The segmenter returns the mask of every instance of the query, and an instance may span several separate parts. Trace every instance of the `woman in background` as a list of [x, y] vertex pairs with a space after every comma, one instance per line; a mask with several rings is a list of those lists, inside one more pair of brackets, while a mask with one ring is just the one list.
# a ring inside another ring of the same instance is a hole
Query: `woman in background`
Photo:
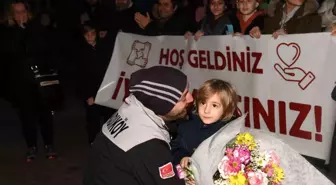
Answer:
[[56, 157], [56, 154], [54, 150], [53, 127], [53, 116], [51, 111], [42, 99], [38, 89], [38, 83], [36, 83], [33, 69], [39, 69], [40, 70], [49, 68], [52, 54], [51, 43], [47, 40], [48, 36], [47, 32], [38, 20], [33, 19], [32, 15], [29, 9], [29, 5], [22, 1], [13, 1], [10, 5], [7, 15], [7, 26], [5, 34], [6, 39], [3, 43], [5, 46], [5, 52], [4, 52], [6, 60], [4, 65], [6, 74], [7, 86], [4, 90], [8, 90], [9, 100], [18, 110], [19, 115], [22, 125], [23, 133], [28, 149], [26, 156], [27, 163], [31, 161], [37, 156], [37, 143], [38, 127], [36, 123], [39, 124], [42, 137], [44, 142], [44, 146], [47, 158], [52, 159]]

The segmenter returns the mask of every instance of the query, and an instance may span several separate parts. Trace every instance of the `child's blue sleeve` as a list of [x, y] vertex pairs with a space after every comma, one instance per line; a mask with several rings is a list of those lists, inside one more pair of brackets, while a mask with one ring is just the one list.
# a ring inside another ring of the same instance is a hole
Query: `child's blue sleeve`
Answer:
[[175, 165], [179, 164], [183, 157], [190, 157], [190, 155], [188, 151], [185, 146], [186, 146], [184, 141], [180, 134], [179, 134], [176, 139], [171, 142], [172, 151], [173, 157], [173, 162]]
[[227, 29], [226, 34], [229, 35], [234, 33], [233, 25], [231, 24], [227, 24], [226, 27], [226, 31]]
[[181, 159], [184, 157], [190, 157], [191, 155], [188, 149], [188, 147], [183, 137], [183, 134], [186, 129], [188, 130], [186, 127], [188, 123], [184, 123], [186, 122], [180, 124], [178, 130], [176, 139], [172, 140], [171, 145], [172, 154], [174, 159], [173, 158], [173, 162], [176, 166], [176, 164], [180, 164]]

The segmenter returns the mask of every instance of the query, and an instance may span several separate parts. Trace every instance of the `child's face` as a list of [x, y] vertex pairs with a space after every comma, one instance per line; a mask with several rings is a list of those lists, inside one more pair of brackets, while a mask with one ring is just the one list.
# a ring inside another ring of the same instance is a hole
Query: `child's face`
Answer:
[[218, 94], [214, 94], [204, 102], [200, 102], [198, 105], [198, 114], [200, 117], [204, 124], [211, 124], [221, 119], [223, 115], [224, 111], [224, 108], [221, 102], [221, 100]]
[[89, 44], [94, 44], [96, 40], [96, 31], [95, 30], [92, 30], [88, 31], [88, 32], [84, 34], [84, 36], [86, 40]]
[[222, 15], [224, 11], [225, 7], [225, 5], [224, 0], [211, 0], [210, 3], [210, 9], [212, 13], [215, 17], [218, 16]]
[[249, 15], [254, 12], [259, 5], [257, 1], [258, 0], [238, 0], [237, 3], [238, 8], [241, 14], [245, 15]]

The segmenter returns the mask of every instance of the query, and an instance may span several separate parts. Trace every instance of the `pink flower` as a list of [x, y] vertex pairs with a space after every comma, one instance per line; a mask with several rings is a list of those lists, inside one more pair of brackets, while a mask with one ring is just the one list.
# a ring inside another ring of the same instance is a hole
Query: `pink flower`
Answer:
[[249, 180], [249, 185], [261, 185], [266, 184], [268, 183], [268, 179], [267, 179], [265, 174], [259, 171], [255, 172], [250, 172], [247, 174], [248, 182]]
[[232, 148], [226, 148], [226, 156], [229, 156], [227, 157], [232, 158], [233, 157], [233, 153], [234, 149]]
[[233, 152], [233, 154], [234, 158], [239, 160], [241, 163], [246, 164], [250, 161], [251, 155], [250, 150], [246, 147], [236, 147]]
[[270, 155], [270, 159], [271, 165], [272, 163], [277, 165], [278, 167], [280, 164], [280, 160], [276, 153], [274, 151], [271, 151], [267, 153]]
[[274, 172], [274, 170], [271, 164], [268, 164], [264, 169], [263, 171], [267, 174], [268, 177], [272, 177]]
[[241, 165], [242, 165], [240, 161], [236, 159], [229, 159], [226, 155], [219, 164], [218, 167], [218, 169], [221, 175], [224, 179], [228, 178], [230, 175], [238, 173], [241, 169]]
[[233, 159], [229, 160], [229, 165], [230, 165], [233, 172], [236, 173], [240, 171], [241, 169], [241, 165], [242, 165], [240, 160], [236, 159]]

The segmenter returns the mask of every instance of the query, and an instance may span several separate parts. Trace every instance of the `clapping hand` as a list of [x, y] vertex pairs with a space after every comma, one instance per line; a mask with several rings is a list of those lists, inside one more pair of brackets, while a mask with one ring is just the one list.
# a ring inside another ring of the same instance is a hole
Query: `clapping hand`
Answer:
[[135, 14], [135, 20], [139, 26], [140, 27], [143, 29], [145, 29], [147, 25], [151, 22], [151, 20], [150, 16], [148, 12], [147, 11], [146, 16], [142, 15], [142, 14], [138, 12], [136, 13]]

